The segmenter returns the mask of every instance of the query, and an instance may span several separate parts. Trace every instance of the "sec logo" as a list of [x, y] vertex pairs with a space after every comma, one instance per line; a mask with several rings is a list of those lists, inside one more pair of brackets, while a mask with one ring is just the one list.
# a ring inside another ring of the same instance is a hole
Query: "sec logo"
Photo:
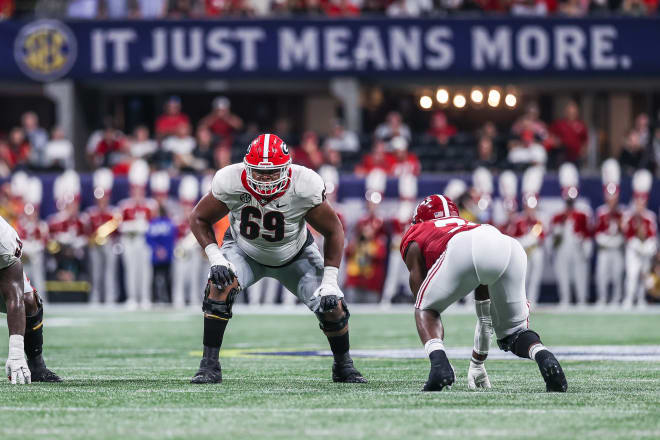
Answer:
[[17, 65], [26, 76], [38, 81], [51, 81], [62, 77], [68, 73], [74, 64], [77, 56], [77, 46], [74, 34], [65, 24], [55, 20], [40, 20], [28, 24], [21, 29], [14, 42], [14, 54]]
[[245, 203], [249, 203], [251, 200], [251, 195], [246, 193], [244, 193], [240, 195], [240, 198], [241, 202]]

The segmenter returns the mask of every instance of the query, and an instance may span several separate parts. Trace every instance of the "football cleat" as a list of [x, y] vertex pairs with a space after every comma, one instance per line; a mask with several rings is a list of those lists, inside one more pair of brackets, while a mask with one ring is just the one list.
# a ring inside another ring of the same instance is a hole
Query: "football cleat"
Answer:
[[55, 383], [62, 382], [62, 379], [56, 374], [47, 368], [43, 359], [40, 355], [38, 358], [32, 360], [28, 360], [28, 366], [30, 370], [31, 374], [31, 382], [44, 382]]
[[546, 349], [536, 355], [536, 360], [540, 371], [546, 384], [546, 392], [566, 392], [567, 388], [567, 381], [564, 373], [558, 361], [552, 353]]
[[456, 380], [455, 372], [443, 350], [437, 350], [432, 352], [430, 356], [431, 364], [431, 368], [428, 379], [423, 387], [422, 391], [442, 391], [445, 387], [449, 388]]
[[201, 384], [222, 383], [222, 373], [220, 363], [217, 361], [203, 358], [200, 363], [200, 366], [198, 371], [191, 380], [191, 384]]
[[333, 382], [344, 383], [367, 383], [367, 381], [355, 367], [351, 358], [347, 355], [341, 362], [334, 362], [332, 369], [332, 378]]

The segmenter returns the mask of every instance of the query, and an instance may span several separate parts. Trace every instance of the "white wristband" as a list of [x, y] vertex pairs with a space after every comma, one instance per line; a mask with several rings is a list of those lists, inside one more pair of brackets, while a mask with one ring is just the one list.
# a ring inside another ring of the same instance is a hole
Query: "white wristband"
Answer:
[[211, 266], [226, 266], [227, 261], [221, 252], [217, 244], [213, 243], [206, 246], [204, 250], [209, 260]]
[[12, 359], [22, 358], [24, 355], [24, 336], [14, 334], [16, 335], [10, 335], [9, 340], [9, 358]]
[[322, 282], [321, 284], [330, 285], [334, 286], [338, 285], [338, 268], [331, 266], [324, 266], [324, 272]]

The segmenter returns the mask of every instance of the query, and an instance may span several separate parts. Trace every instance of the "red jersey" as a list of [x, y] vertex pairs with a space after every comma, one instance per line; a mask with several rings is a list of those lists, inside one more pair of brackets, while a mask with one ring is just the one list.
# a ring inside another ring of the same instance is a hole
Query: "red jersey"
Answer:
[[430, 269], [440, 256], [444, 253], [449, 242], [456, 234], [474, 229], [482, 225], [469, 222], [459, 217], [446, 217], [437, 220], [433, 220], [415, 224], [410, 227], [403, 237], [400, 248], [401, 255], [404, 260], [408, 247], [412, 242], [416, 242], [420, 248], [424, 257], [426, 268]]
[[575, 120], [561, 119], [554, 122], [549, 130], [558, 137], [561, 143], [566, 149], [566, 158], [570, 161], [575, 161], [581, 158], [584, 149], [588, 139], [588, 131], [586, 126], [581, 120]]
[[158, 214], [158, 205], [155, 200], [148, 198], [139, 201], [129, 198], [121, 201], [119, 205], [119, 209], [122, 217], [122, 222], [119, 229], [123, 233], [146, 233], [149, 221]]
[[366, 154], [360, 164], [356, 165], [356, 172], [360, 173], [367, 174], [376, 169], [380, 169], [387, 174], [390, 175], [393, 173], [396, 162], [394, 158], [389, 154], [383, 155], [381, 160], [376, 160], [372, 154]]
[[392, 169], [393, 174], [397, 176], [408, 174], [419, 175], [421, 171], [421, 165], [417, 156], [413, 153], [408, 152], [404, 160], [399, 161], [394, 157]]
[[23, 218], [19, 223], [18, 221], [15, 229], [23, 243], [35, 242], [45, 244], [48, 238], [48, 224], [41, 220], [30, 220]]
[[591, 232], [589, 226], [589, 220], [587, 214], [575, 209], [570, 209], [555, 215], [552, 219], [552, 228], [554, 229], [564, 225], [567, 221], [571, 221], [573, 224], [573, 231], [575, 235], [583, 239], [591, 237]]
[[623, 229], [626, 240], [629, 240], [636, 237], [644, 240], [650, 237], [655, 237], [657, 232], [657, 222], [655, 214], [651, 210], [647, 210], [641, 214], [631, 213], [624, 220], [624, 224]]
[[51, 237], [56, 241], [63, 244], [69, 244], [73, 245], [82, 244], [82, 240], [84, 236], [84, 223], [85, 215], [73, 217], [64, 212], [58, 212], [49, 217], [48, 222], [48, 226]]
[[114, 208], [110, 207], [103, 209], [97, 206], [90, 206], [85, 212], [87, 216], [86, 229], [86, 233], [88, 237], [94, 235], [100, 226], [106, 223], [114, 218]]
[[172, 115], [166, 114], [162, 115], [157, 119], [155, 129], [156, 127], [156, 135], [163, 136], [175, 134], [175, 133], [180, 124], [189, 124], [189, 118], [185, 114], [179, 113], [180, 114]]
[[618, 206], [612, 211], [606, 204], [597, 209], [596, 214], [596, 224], [594, 232], [595, 238], [599, 246], [604, 247], [619, 247], [623, 241], [623, 212]]

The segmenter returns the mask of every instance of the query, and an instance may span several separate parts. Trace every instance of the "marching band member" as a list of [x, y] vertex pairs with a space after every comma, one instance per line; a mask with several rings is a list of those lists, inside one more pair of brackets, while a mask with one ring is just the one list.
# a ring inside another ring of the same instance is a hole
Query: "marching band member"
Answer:
[[46, 222], [40, 219], [40, 209], [43, 192], [43, 188], [41, 180], [36, 177], [29, 177], [25, 188], [24, 197], [23, 213], [17, 226], [17, 231], [23, 243], [22, 255], [24, 271], [28, 276], [32, 284], [42, 296], [42, 299], [46, 300], [45, 271], [44, 249], [48, 239], [48, 226]]

